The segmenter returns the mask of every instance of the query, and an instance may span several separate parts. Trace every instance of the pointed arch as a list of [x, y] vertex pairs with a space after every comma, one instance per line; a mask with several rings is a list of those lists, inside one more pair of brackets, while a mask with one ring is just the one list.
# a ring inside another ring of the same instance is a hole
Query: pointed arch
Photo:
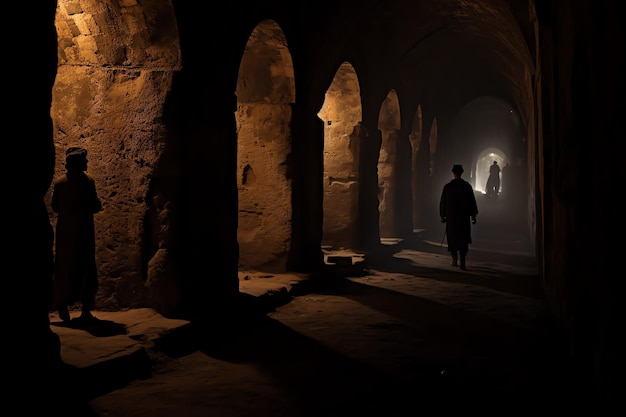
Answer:
[[292, 225], [291, 181], [287, 178], [286, 161], [291, 149], [291, 129], [292, 105], [295, 101], [295, 86], [293, 64], [286, 40], [281, 28], [275, 21], [266, 20], [259, 23], [251, 33], [241, 60], [236, 91], [237, 101], [236, 119], [237, 123], [237, 175], [239, 212], [237, 234], [239, 249], [239, 268], [279, 272], [285, 271], [291, 241]]
[[381, 237], [397, 237], [398, 235], [396, 228], [395, 218], [394, 214], [396, 209], [395, 205], [398, 182], [395, 176], [397, 171], [398, 155], [397, 149], [400, 138], [401, 122], [399, 100], [396, 91], [392, 89], [387, 95], [380, 108], [379, 114], [378, 127], [381, 133], [382, 140], [378, 163], [378, 184], [379, 188], [378, 192], [379, 204], [379, 225]]
[[359, 186], [360, 125], [362, 117], [361, 99], [359, 81], [354, 67], [349, 62], [343, 62], [337, 70], [331, 84], [326, 92], [324, 103], [317, 116], [324, 121], [323, 185], [324, 189], [323, 211], [323, 230], [322, 245], [334, 248], [349, 248], [356, 242]]

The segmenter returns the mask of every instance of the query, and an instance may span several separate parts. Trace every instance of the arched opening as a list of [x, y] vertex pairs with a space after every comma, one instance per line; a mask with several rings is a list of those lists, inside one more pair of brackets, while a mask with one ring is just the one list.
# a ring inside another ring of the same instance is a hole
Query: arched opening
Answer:
[[[424, 163], [424, 158], [419, 157], [424, 154], [424, 148], [420, 155], [420, 148], [423, 132], [423, 120], [421, 104], [417, 109], [413, 119], [411, 130], [409, 134], [409, 140], [411, 147], [411, 189], [413, 210], [412, 211], [412, 221], [413, 229], [417, 229], [421, 219], [421, 206], [420, 202], [423, 192], [425, 177], [428, 173], [428, 167]], [[428, 146], [425, 142], [424, 146]]]
[[378, 126], [381, 133], [382, 142], [378, 162], [378, 174], [379, 226], [381, 238], [385, 238], [398, 237], [398, 233], [395, 212], [397, 209], [396, 204], [398, 180], [395, 176], [397, 172], [397, 165], [400, 155], [398, 154], [399, 138], [401, 123], [399, 104], [397, 93], [391, 89], [380, 107]]
[[344, 62], [338, 69], [332, 82], [325, 95], [325, 101], [318, 115], [324, 122], [323, 198], [323, 228], [322, 245], [333, 248], [350, 248], [355, 242], [357, 230], [356, 218], [358, 213], [360, 124], [362, 115], [359, 83], [355, 70], [351, 64]]
[[291, 134], [290, 125], [292, 113], [292, 104], [295, 100], [295, 89], [293, 65], [284, 34], [276, 22], [268, 20], [262, 22], [252, 31], [240, 63], [236, 92], [237, 100], [237, 176], [239, 212], [237, 234], [239, 249], [239, 270], [255, 269], [271, 272], [284, 272], [290, 247], [292, 228], [291, 183], [286, 174], [286, 161], [291, 149]]
[[497, 194], [500, 194], [503, 190], [503, 186], [502, 169], [510, 164], [509, 158], [502, 150], [495, 148], [487, 148], [479, 153], [474, 165], [473, 170], [475, 172], [474, 177], [475, 182], [474, 187], [475, 191], [487, 194], [487, 185], [490, 174], [490, 171], [495, 162], [500, 169]]

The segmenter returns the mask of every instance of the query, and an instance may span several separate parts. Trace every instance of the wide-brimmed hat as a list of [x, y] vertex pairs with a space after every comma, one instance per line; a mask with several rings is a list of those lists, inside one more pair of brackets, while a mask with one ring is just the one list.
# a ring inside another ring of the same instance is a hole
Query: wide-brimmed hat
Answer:
[[457, 164], [452, 166], [452, 172], [458, 175], [461, 175], [464, 171], [464, 170], [462, 166], [463, 165]]

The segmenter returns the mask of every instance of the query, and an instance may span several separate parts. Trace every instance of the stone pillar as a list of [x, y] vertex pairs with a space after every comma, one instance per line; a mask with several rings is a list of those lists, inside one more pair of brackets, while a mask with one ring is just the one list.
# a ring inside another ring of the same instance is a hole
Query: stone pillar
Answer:
[[431, 151], [429, 139], [430, 139], [432, 125], [434, 120], [434, 113], [423, 110], [423, 124], [421, 140], [418, 150], [415, 177], [416, 175], [417, 201], [417, 205], [413, 208], [416, 212], [416, 217], [417, 221], [416, 226], [424, 229], [432, 217], [430, 213], [433, 209], [431, 204], [432, 200], [432, 179], [430, 170], [431, 160]]
[[288, 177], [292, 179], [293, 192], [292, 223], [292, 243], [287, 263], [287, 269], [299, 272], [307, 272], [315, 270], [323, 265], [323, 254], [321, 248], [323, 212], [323, 152], [324, 130], [323, 121], [312, 111], [307, 107], [295, 103], [292, 114], [292, 153], [288, 163]]
[[363, 122], [360, 134], [361, 141], [360, 172], [359, 213], [359, 230], [358, 249], [368, 250], [377, 248], [380, 244], [379, 224], [378, 201], [378, 182], [377, 173], [378, 159], [382, 141], [381, 134], [378, 129], [369, 127]]
[[411, 183], [411, 147], [408, 135], [399, 132], [396, 149], [397, 153], [395, 168], [396, 187], [395, 200], [395, 208], [396, 220], [394, 224], [396, 236], [404, 238], [411, 237], [413, 230], [413, 224], [412, 219], [413, 205]]
[[[5, 184], [3, 210], [5, 220], [11, 223], [11, 227], [6, 227], [4, 260], [5, 276], [3, 280], [3, 294], [8, 302], [5, 306], [4, 353], [8, 371], [3, 377], [8, 383], [4, 406], [12, 409], [13, 402], [27, 399], [44, 399], [59, 393], [55, 388], [62, 377], [60, 373], [62, 362], [59, 336], [50, 328], [49, 313], [52, 297], [53, 263], [53, 231], [44, 199], [53, 179], [55, 155], [51, 114], [52, 93], [57, 67], [57, 37], [54, 25], [57, 1], [40, 1], [29, 13], [29, 38], [19, 37], [8, 43], [4, 52], [17, 65], [8, 70], [11, 82], [20, 88], [7, 89], [4, 95], [5, 111], [4, 119], [11, 123], [26, 122], [9, 139], [3, 153], [17, 171]], [[23, 4], [5, 4], [6, 15], [17, 16], [24, 12]]]

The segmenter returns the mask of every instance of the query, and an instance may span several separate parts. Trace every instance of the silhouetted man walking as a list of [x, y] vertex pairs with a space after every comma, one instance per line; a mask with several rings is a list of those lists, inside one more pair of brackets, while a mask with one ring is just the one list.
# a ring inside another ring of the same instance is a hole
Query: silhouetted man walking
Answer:
[[469, 246], [472, 242], [471, 235], [471, 223], [476, 225], [476, 218], [478, 211], [476, 200], [472, 186], [460, 177], [464, 171], [462, 165], [454, 165], [452, 169], [454, 179], [445, 185], [442, 192], [439, 209], [441, 221], [446, 224], [446, 232], [448, 244], [448, 250], [451, 254], [452, 258], [452, 265], [457, 266], [458, 258], [460, 254], [460, 268], [466, 270], [466, 256]]

